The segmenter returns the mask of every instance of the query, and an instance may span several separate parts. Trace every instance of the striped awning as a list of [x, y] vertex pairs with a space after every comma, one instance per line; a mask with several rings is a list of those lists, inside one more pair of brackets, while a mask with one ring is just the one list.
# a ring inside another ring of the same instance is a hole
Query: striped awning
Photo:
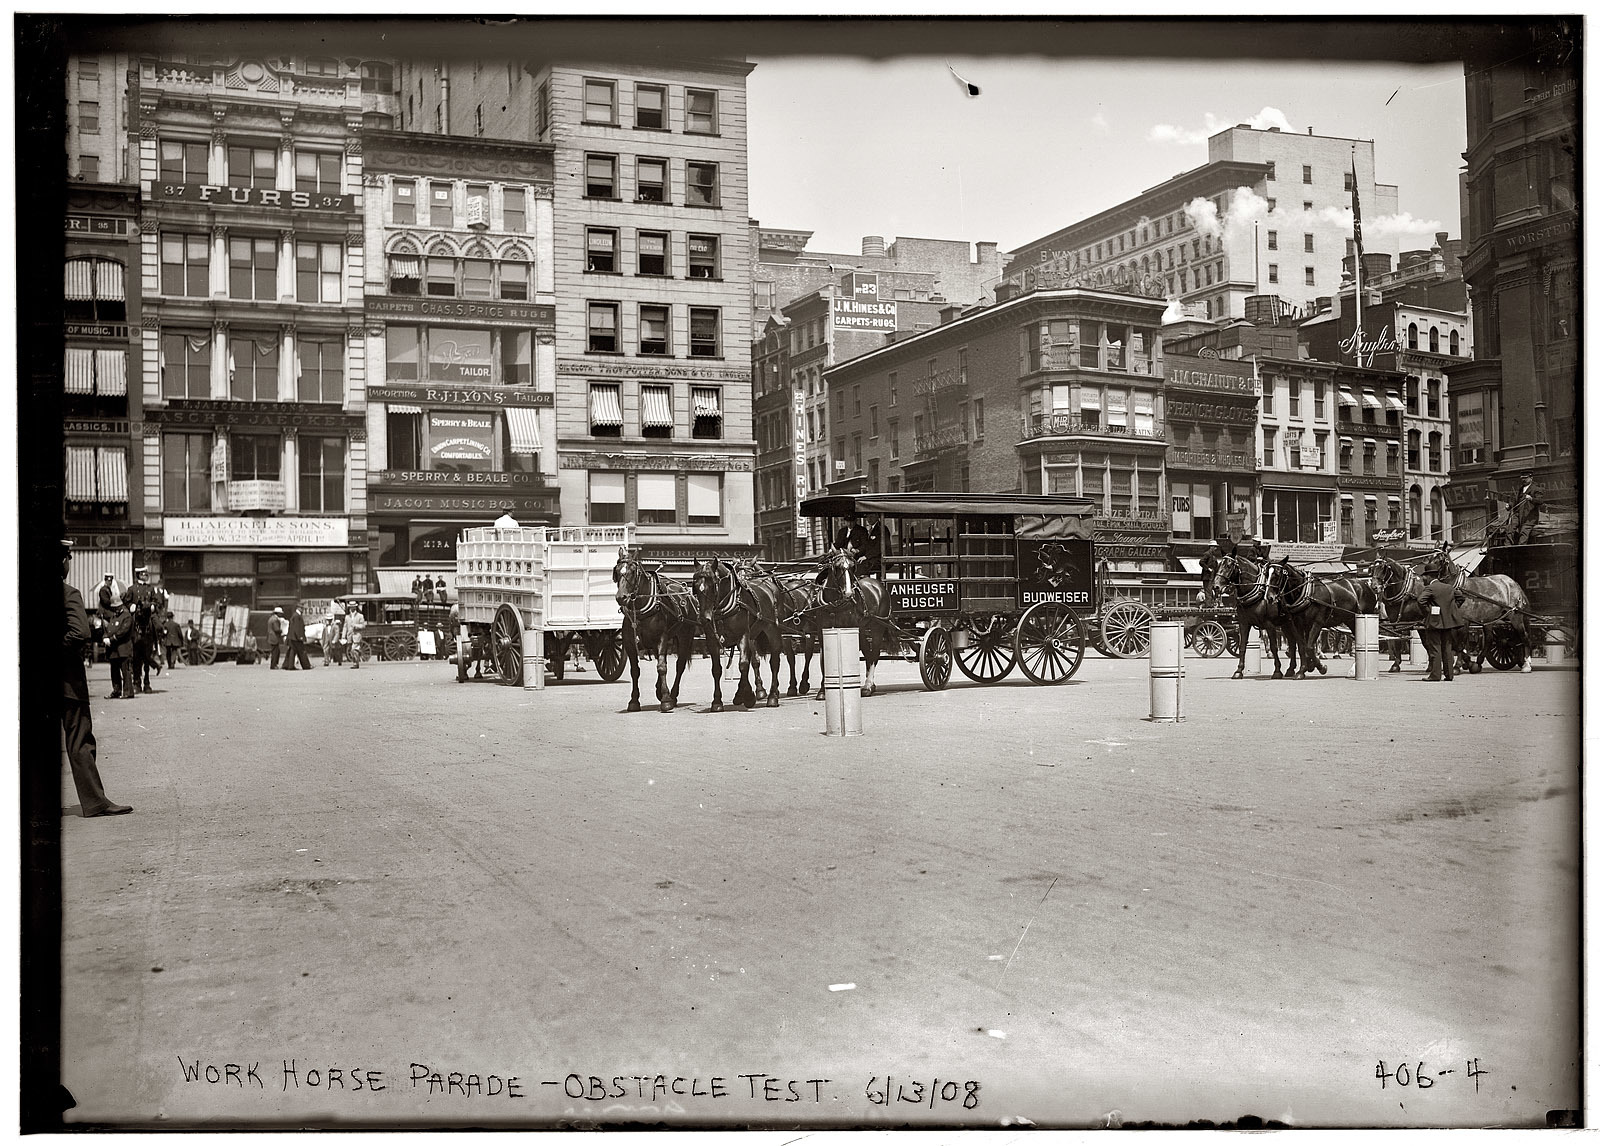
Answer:
[[388, 413], [397, 414], [419, 415], [423, 412], [420, 405], [395, 403], [388, 403], [386, 407]]
[[645, 386], [641, 388], [642, 408], [642, 426], [647, 427], [673, 427], [670, 388], [665, 386]]
[[1364, 390], [1362, 393], [1362, 404], [1371, 408], [1381, 409], [1383, 405], [1373, 390]]
[[72, 259], [65, 262], [65, 281], [64, 296], [66, 300], [77, 301], [92, 300], [94, 296], [93, 283], [93, 271], [94, 259]]
[[693, 391], [694, 413], [696, 417], [720, 417], [720, 391], [715, 388], [695, 388]]
[[1353, 391], [1345, 387], [1341, 386], [1338, 391], [1339, 405], [1355, 407], [1360, 404]]
[[1404, 411], [1404, 404], [1395, 394], [1388, 392], [1384, 392], [1384, 398], [1389, 408]]
[[121, 396], [127, 394], [126, 365], [126, 351], [119, 349], [98, 349], [94, 351], [96, 366], [96, 393], [103, 395]]
[[537, 410], [530, 408], [507, 407], [504, 411], [507, 428], [509, 433], [511, 453], [519, 455], [533, 455], [539, 452], [541, 444], [537, 421]]
[[91, 447], [78, 447], [68, 446], [66, 450], [65, 496], [68, 501], [81, 502], [92, 502], [96, 500], [96, 468], [95, 449]]
[[110, 301], [125, 301], [125, 268], [121, 263], [102, 259], [95, 262], [95, 292], [98, 299]]
[[74, 394], [92, 394], [94, 390], [94, 351], [86, 348], [68, 347], [65, 351], [64, 392]]
[[132, 582], [132, 568], [133, 554], [131, 549], [92, 548], [81, 544], [73, 548], [67, 582], [80, 592], [88, 609], [96, 608], [98, 600], [98, 590], [107, 572], [113, 574], [118, 584], [124, 586]]
[[103, 447], [98, 450], [99, 501], [103, 503], [124, 503], [128, 502], [127, 449], [119, 447]]
[[597, 426], [621, 426], [622, 422], [619, 387], [615, 385], [591, 385], [591, 424]]
[[420, 257], [413, 255], [389, 255], [389, 274], [391, 278], [420, 279], [421, 275], [420, 264]]

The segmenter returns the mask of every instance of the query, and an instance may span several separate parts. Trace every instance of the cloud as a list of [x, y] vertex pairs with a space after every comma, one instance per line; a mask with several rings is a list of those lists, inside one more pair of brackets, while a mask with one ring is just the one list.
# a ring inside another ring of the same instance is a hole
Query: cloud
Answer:
[[1446, 229], [1439, 221], [1418, 219], [1406, 212], [1402, 212], [1398, 215], [1384, 215], [1372, 217], [1363, 216], [1363, 233], [1378, 236], [1394, 236], [1398, 237], [1417, 236], [1431, 240], [1437, 233]]
[[1223, 119], [1208, 111], [1204, 115], [1204, 126], [1200, 128], [1187, 128], [1170, 124], [1158, 124], [1151, 127], [1148, 133], [1148, 139], [1153, 142], [1167, 142], [1188, 145], [1204, 143], [1209, 137], [1227, 128], [1242, 123], [1259, 130], [1263, 130], [1275, 127], [1284, 132], [1292, 133], [1293, 129], [1284, 113], [1275, 107], [1267, 106], [1246, 119]]

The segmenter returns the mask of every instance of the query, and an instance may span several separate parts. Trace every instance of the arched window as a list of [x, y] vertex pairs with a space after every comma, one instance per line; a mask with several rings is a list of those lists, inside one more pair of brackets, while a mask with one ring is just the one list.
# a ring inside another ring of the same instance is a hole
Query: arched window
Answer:
[[1429, 342], [1429, 352], [1438, 353], [1440, 344], [1439, 339], [1439, 331], [1437, 326], [1430, 327]]
[[416, 296], [421, 294], [421, 261], [416, 245], [408, 238], [402, 237], [393, 243], [387, 255], [388, 290], [391, 295]]
[[1408, 326], [1407, 343], [1408, 348], [1413, 350], [1418, 348], [1418, 329], [1417, 324], [1413, 323]]
[[1141, 257], [1139, 271], [1142, 276], [1148, 276], [1150, 269], [1150, 261], [1148, 256]]
[[514, 243], [509, 245], [502, 254], [499, 269], [499, 298], [513, 300], [527, 300], [531, 286], [531, 259], [527, 251], [519, 244]]
[[1441, 490], [1436, 486], [1430, 493], [1429, 497], [1430, 519], [1430, 538], [1437, 540], [1444, 540], [1447, 536], [1445, 513]]
[[1449, 337], [1449, 353], [1453, 356], [1459, 356], [1460, 352], [1459, 345], [1459, 331], [1451, 330]]
[[1406, 467], [1411, 470], [1421, 470], [1421, 453], [1422, 443], [1420, 430], [1412, 429], [1407, 432], [1407, 450]]
[[1423, 534], [1422, 509], [1422, 494], [1420, 486], [1414, 484], [1410, 489], [1408, 509], [1408, 534], [1410, 538], [1421, 538]]
[[1155, 268], [1158, 272], [1164, 270], [1162, 252], [1158, 251], [1155, 254]]
[[1428, 468], [1430, 472], [1442, 472], [1443, 468], [1442, 447], [1442, 433], [1438, 431], [1429, 433], [1428, 444]]

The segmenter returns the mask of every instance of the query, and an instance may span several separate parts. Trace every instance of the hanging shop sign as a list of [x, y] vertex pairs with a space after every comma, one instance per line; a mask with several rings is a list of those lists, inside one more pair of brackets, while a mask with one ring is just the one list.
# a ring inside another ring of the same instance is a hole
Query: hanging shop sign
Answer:
[[496, 420], [494, 415], [452, 411], [430, 411], [428, 415], [429, 457], [436, 464], [449, 464], [479, 469], [490, 468], [493, 455], [493, 442]]

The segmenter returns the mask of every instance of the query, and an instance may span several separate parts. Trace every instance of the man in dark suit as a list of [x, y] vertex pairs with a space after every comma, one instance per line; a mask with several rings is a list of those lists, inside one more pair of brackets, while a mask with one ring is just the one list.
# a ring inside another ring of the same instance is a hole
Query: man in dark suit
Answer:
[[1445, 681], [1453, 681], [1455, 656], [1455, 631], [1465, 623], [1457, 606], [1466, 598], [1451, 580], [1437, 574], [1418, 594], [1423, 611], [1422, 637], [1429, 656], [1427, 681], [1441, 680], [1441, 670]]
[[305, 649], [306, 634], [304, 617], [297, 603], [293, 609], [288, 623], [287, 648], [285, 659], [285, 670], [294, 671], [298, 668], [309, 670], [313, 667]]
[[[97, 767], [97, 744], [93, 734], [83, 648], [91, 638], [89, 623], [81, 595], [73, 586], [64, 583], [65, 626], [62, 655], [63, 699], [63, 728], [66, 750], [80, 802], [81, 814], [86, 818], [130, 813], [131, 806], [116, 804], [106, 796]], [[71, 543], [63, 541], [63, 582], [71, 562]]]
[[106, 699], [136, 698], [133, 664], [134, 649], [132, 613], [119, 601], [115, 601], [103, 619], [103, 642], [110, 665], [113, 692]]

